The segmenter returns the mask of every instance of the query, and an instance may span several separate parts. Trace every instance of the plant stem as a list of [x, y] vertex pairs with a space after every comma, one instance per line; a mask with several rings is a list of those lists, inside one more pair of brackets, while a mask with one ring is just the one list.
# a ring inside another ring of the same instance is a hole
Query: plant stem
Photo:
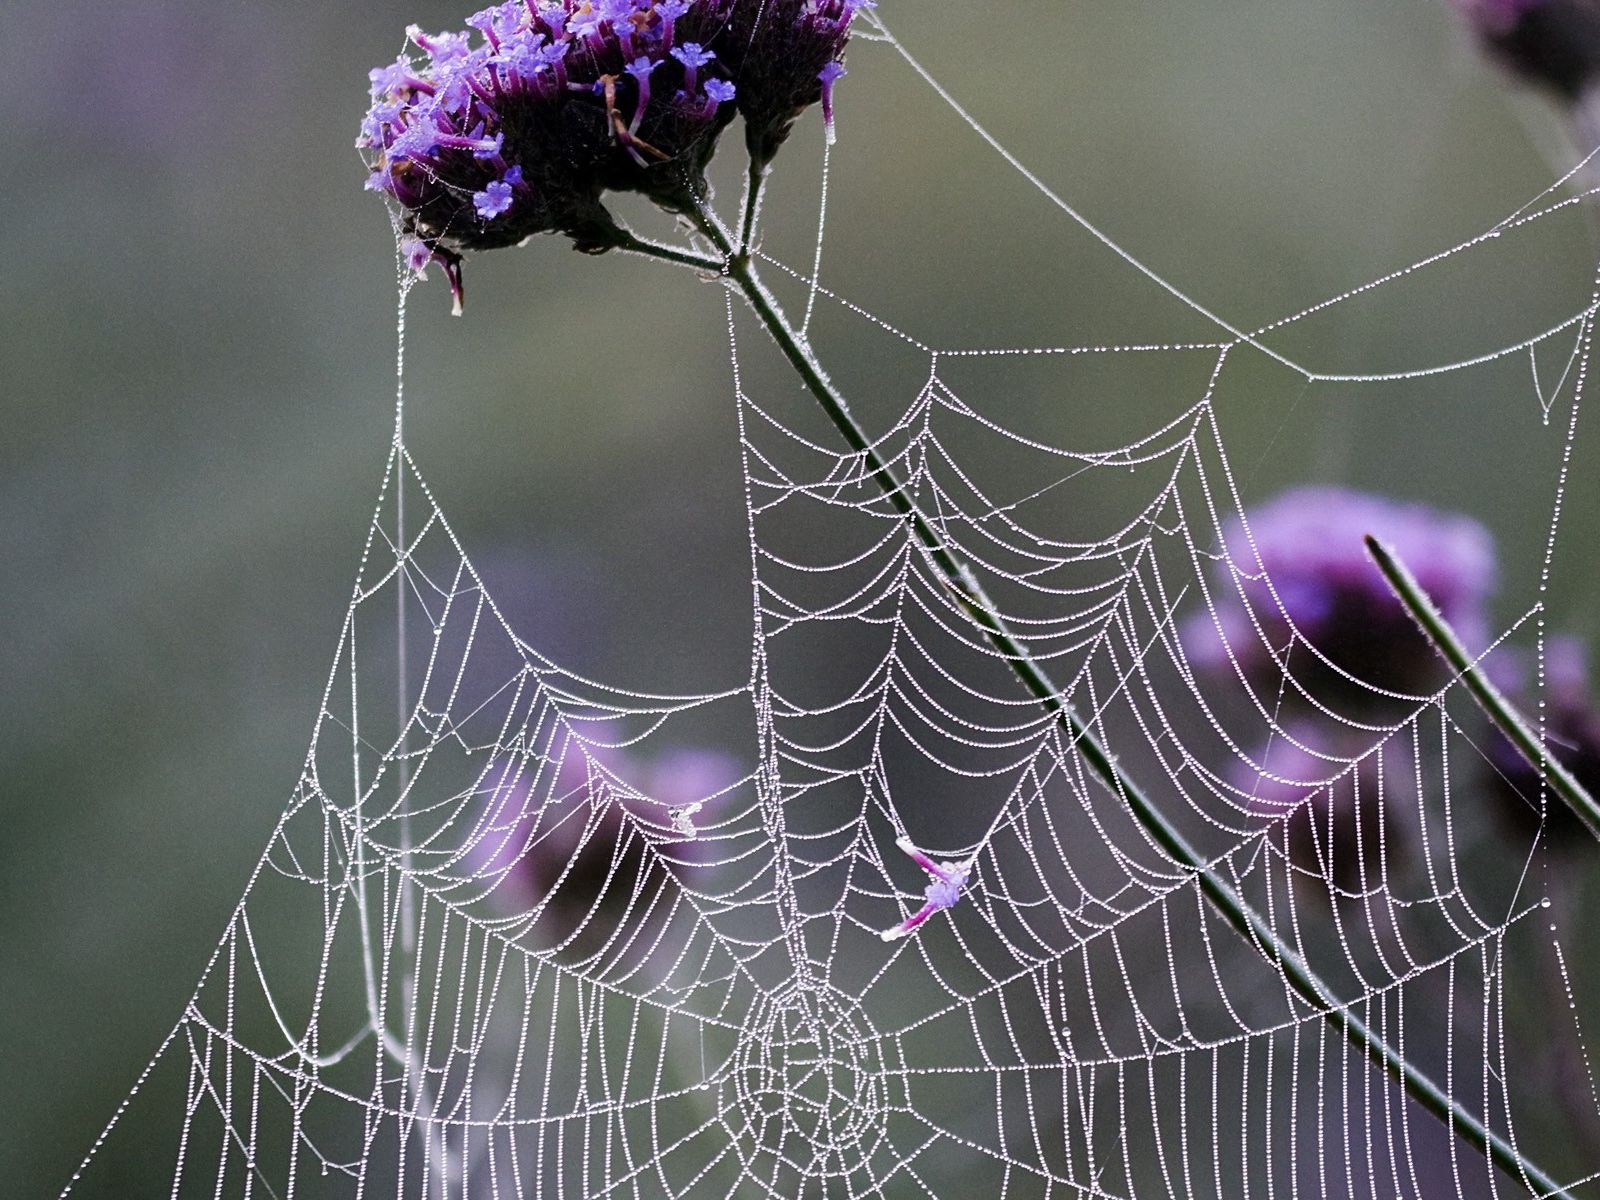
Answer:
[[737, 245], [738, 252], [744, 254], [750, 252], [760, 210], [766, 175], [766, 166], [753, 156], [749, 160]]
[[[704, 205], [688, 215], [725, 260], [715, 265], [744, 298], [846, 442], [861, 457], [868, 473], [896, 511], [904, 517], [954, 596], [1025, 687], [1067, 735], [1104, 786], [1123, 802], [1146, 832], [1173, 859], [1194, 874], [1197, 886], [1218, 912], [1259, 954], [1281, 971], [1290, 986], [1367, 1059], [1402, 1086], [1407, 1094], [1499, 1167], [1542, 1195], [1570, 1200], [1570, 1194], [1508, 1142], [1487, 1127], [1405, 1059], [1334, 995], [1308, 964], [1237, 891], [1214, 870], [1153, 801], [1123, 771], [993, 607], [972, 571], [956, 558], [900, 480], [878, 454], [812, 353], [807, 340], [794, 329], [755, 269], [748, 245], [735, 243], [715, 215]], [[672, 250], [672, 261], [691, 257]]]
[[722, 275], [724, 268], [723, 261], [697, 254], [691, 251], [639, 238], [627, 230], [619, 230], [612, 245], [615, 249], [688, 267], [714, 275]]
[[1457, 672], [1480, 707], [1595, 837], [1600, 840], [1600, 806], [1568, 768], [1549, 752], [1538, 735], [1480, 669], [1434, 603], [1402, 561], [1373, 535], [1365, 537], [1367, 549], [1395, 592], [1439, 654]]

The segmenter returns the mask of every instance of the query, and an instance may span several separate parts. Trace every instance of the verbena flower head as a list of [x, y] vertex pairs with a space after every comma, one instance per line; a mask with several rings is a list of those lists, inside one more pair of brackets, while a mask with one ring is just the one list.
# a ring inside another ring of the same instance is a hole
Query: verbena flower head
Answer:
[[598, 252], [614, 244], [617, 227], [600, 201], [604, 190], [640, 191], [668, 208], [682, 209], [702, 183], [718, 132], [732, 119], [736, 90], [710, 44], [726, 28], [734, 0], [516, 0], [475, 13], [464, 30], [430, 34], [414, 26], [407, 33], [416, 50], [370, 72], [372, 102], [356, 142], [372, 167], [367, 187], [391, 196], [402, 209], [408, 261], [416, 270], [436, 261], [446, 268], [460, 307], [460, 252], [514, 245], [539, 232], [563, 232], [582, 250]]
[[762, 166], [771, 159], [804, 108], [821, 102], [830, 139], [833, 126], [832, 96], [854, 15], [875, 0], [509, 0], [468, 17], [468, 30], [428, 33], [413, 25], [407, 32], [414, 50], [370, 72], [371, 103], [356, 143], [372, 169], [366, 186], [393, 198], [401, 208], [405, 262], [419, 274], [435, 262], [444, 269], [460, 312], [462, 252], [516, 245], [536, 233], [555, 232], [569, 236], [580, 251], [601, 252], [617, 244], [622, 234], [601, 200], [606, 190], [641, 192], [670, 211], [683, 212], [707, 195], [704, 173], [720, 133], [737, 111], [745, 117], [750, 151]]
[[[1587, 648], [1575, 638], [1551, 637], [1545, 654], [1544, 731], [1547, 748], [1592, 794], [1600, 792], [1600, 709], [1590, 681]], [[1499, 799], [1501, 815], [1514, 833], [1529, 841], [1540, 826], [1542, 810], [1544, 832], [1551, 845], [1592, 846], [1592, 837], [1581, 821], [1555, 793], [1547, 791], [1541, 802], [1541, 775], [1497, 727], [1491, 731], [1485, 752]], [[1526, 658], [1513, 654], [1491, 658], [1490, 674], [1533, 725], [1538, 703]]]
[[746, 139], [751, 156], [761, 165], [770, 161], [789, 134], [796, 119], [808, 107], [821, 102], [830, 141], [833, 133], [833, 88], [844, 71], [843, 56], [857, 12], [875, 7], [875, 0], [737, 0], [727, 29], [717, 44], [738, 83], [737, 105], [746, 122]]
[[1286, 653], [1289, 670], [1302, 679], [1317, 669], [1315, 656], [1295, 641], [1295, 633], [1337, 668], [1363, 682], [1401, 691], [1425, 689], [1439, 678], [1438, 658], [1365, 550], [1364, 535], [1372, 533], [1392, 547], [1469, 646], [1481, 646], [1487, 631], [1487, 603], [1495, 582], [1495, 557], [1491, 535], [1474, 519], [1343, 488], [1309, 487], [1290, 490], [1248, 514], [1248, 523], [1235, 516], [1223, 528], [1226, 556], [1214, 570], [1216, 613], [1197, 613], [1183, 626], [1182, 641], [1198, 668], [1231, 675], [1235, 664], [1254, 682], [1271, 681]]
[[1546, 88], [1568, 102], [1573, 102], [1600, 80], [1600, 0], [1454, 0], [1457, 7], [1489, 55], [1513, 74], [1532, 84]]

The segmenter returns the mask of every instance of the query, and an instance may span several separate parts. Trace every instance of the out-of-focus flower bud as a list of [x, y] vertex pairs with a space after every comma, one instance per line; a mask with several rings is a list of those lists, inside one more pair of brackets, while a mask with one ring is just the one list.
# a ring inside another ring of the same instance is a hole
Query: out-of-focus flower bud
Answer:
[[604, 944], [623, 921], [640, 919], [643, 913], [624, 914], [657, 892], [708, 868], [716, 859], [716, 822], [723, 820], [741, 775], [735, 762], [719, 752], [674, 748], [643, 764], [625, 751], [569, 740], [558, 756], [498, 757], [483, 776], [460, 864], [461, 875], [486, 889], [487, 900], [502, 914], [528, 917], [535, 942], [589, 952]]
[[1404, 753], [1392, 743], [1384, 752], [1387, 763], [1356, 733], [1324, 722], [1296, 721], [1285, 727], [1252, 762], [1237, 761], [1229, 775], [1249, 820], [1268, 828], [1270, 841], [1286, 850], [1290, 865], [1305, 879], [1320, 879], [1345, 899], [1383, 884], [1385, 868], [1398, 865], [1409, 851], [1411, 822], [1404, 816], [1408, 804], [1396, 803], [1397, 788], [1410, 798], [1415, 790], [1409, 760], [1395, 767], [1393, 758]]
[[1568, 103], [1575, 103], [1600, 80], [1600, 3], [1595, 0], [1454, 0], [1455, 5], [1490, 57], [1523, 81], [1546, 89]]

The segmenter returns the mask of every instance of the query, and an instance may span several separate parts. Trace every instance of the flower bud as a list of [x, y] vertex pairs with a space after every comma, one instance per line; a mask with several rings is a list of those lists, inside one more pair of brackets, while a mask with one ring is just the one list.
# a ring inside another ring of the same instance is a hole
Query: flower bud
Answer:
[[675, 895], [684, 880], [710, 869], [718, 854], [722, 836], [713, 827], [728, 819], [731, 797], [741, 779], [737, 764], [718, 752], [688, 748], [671, 749], [644, 763], [621, 749], [572, 741], [556, 756], [545, 758], [503, 755], [488, 767], [477, 789], [478, 800], [458, 867], [471, 880], [490, 885], [486, 897], [497, 913], [527, 919], [534, 942], [588, 954], [607, 942], [622, 923], [640, 918], [629, 906], [665, 887]]
[[1267, 828], [1270, 841], [1285, 852], [1288, 865], [1304, 881], [1320, 881], [1335, 894], [1347, 899], [1381, 885], [1387, 870], [1401, 865], [1409, 854], [1412, 822], [1406, 814], [1415, 791], [1414, 774], [1408, 757], [1395, 741], [1386, 748], [1387, 764], [1364, 740], [1360, 733], [1322, 721], [1296, 720], [1277, 733], [1255, 762], [1236, 761], [1229, 777], [1251, 824]]
[[746, 139], [751, 156], [760, 167], [772, 159], [805, 108], [822, 102], [830, 140], [832, 136], [832, 91], [835, 80], [844, 73], [842, 58], [856, 12], [875, 7], [875, 0], [735, 0], [727, 28], [714, 44], [738, 83], [737, 108], [746, 121]]

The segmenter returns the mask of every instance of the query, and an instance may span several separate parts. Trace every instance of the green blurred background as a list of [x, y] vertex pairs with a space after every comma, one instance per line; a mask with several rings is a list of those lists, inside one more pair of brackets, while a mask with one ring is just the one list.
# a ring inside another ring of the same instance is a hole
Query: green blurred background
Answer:
[[[0, 805], [0, 1171], [8, 1195], [54, 1195], [181, 1010], [298, 773], [381, 474], [394, 400], [395, 302], [391, 232], [351, 147], [369, 66], [393, 57], [407, 23], [460, 24], [452, 6], [135, 3], [5, 6], [0, 65], [9, 96], [0, 364], [6, 435], [0, 442]], [[1118, 243], [1232, 322], [1257, 327], [1479, 234], [1550, 184], [1562, 157], [1562, 124], [1542, 102], [1506, 89], [1435, 0], [1176, 4], [883, 1], [883, 15], [905, 44], [1021, 160]], [[721, 293], [653, 263], [584, 259], [550, 240], [467, 264], [468, 311], [453, 321], [439, 280], [413, 293], [409, 321], [408, 442], [513, 625], [583, 674], [644, 690], [711, 691], [748, 676], [748, 558]], [[885, 45], [859, 44], [841, 86], [823, 281], [930, 344], [952, 347], [1215, 339], [1215, 330], [1150, 285], [1020, 179]], [[1503, 548], [1505, 621], [1534, 601], [1568, 412], [1564, 397], [1545, 424], [1522, 356], [1494, 366], [1403, 386], [1307, 387], [1286, 372], [1240, 362], [1217, 403], [1247, 501], [1305, 479], [1344, 481], [1468, 510], [1492, 526]], [[1473, 356], [1544, 329], [1589, 303], [1595, 241], [1586, 215], [1573, 210], [1386, 291], [1335, 306], [1274, 344], [1327, 371], [1387, 371]], [[1046, 371], [994, 365], [966, 390], [1034, 394], [1037, 429], [1072, 445], [1114, 445], [1198, 399], [1198, 361], [1150, 360], [1068, 403]], [[1553, 581], [1552, 624], [1595, 638], [1597, 491], [1592, 427], [1580, 429]], [[821, 137], [812, 119], [780, 160], [765, 249], [802, 268], [810, 265]], [[868, 414], [908, 402], [923, 379], [909, 363], [834, 362], [841, 375], [898, 381]]]

